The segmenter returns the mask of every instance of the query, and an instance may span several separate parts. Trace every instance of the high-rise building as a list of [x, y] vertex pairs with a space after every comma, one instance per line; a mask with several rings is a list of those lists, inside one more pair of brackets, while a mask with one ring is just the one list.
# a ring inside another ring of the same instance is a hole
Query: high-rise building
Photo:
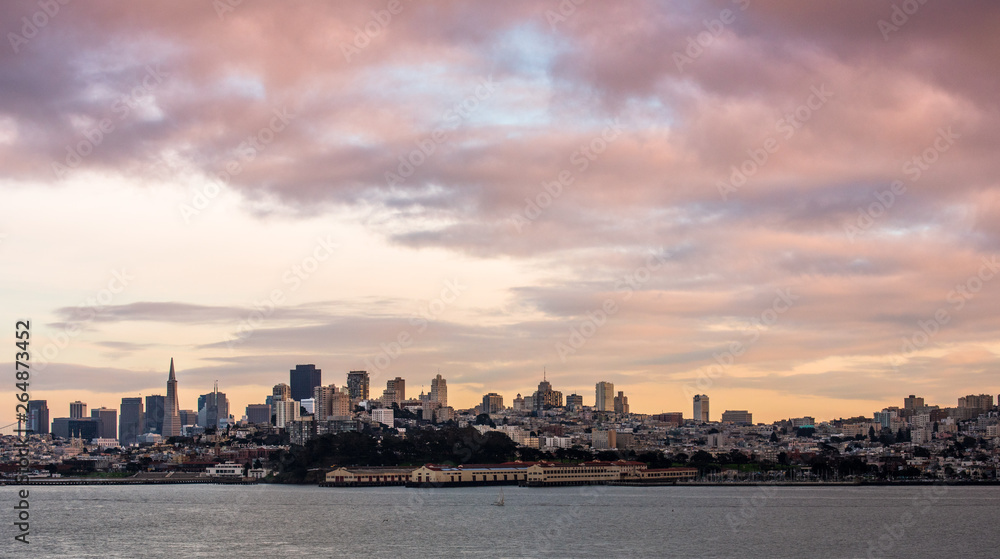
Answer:
[[163, 431], [164, 410], [165, 404], [165, 397], [161, 395], [151, 395], [145, 397], [145, 425], [142, 433], [153, 433], [162, 435]]
[[167, 392], [164, 404], [163, 421], [163, 432], [161, 433], [164, 438], [180, 436], [181, 432], [181, 427], [179, 415], [179, 405], [177, 391], [177, 382], [175, 374], [173, 358], [171, 358], [170, 368], [167, 385]]
[[102, 407], [91, 410], [91, 418], [99, 420], [98, 438], [116, 439], [118, 435], [117, 426], [117, 410], [109, 408]]
[[372, 422], [379, 423], [390, 427], [394, 426], [394, 409], [375, 409], [371, 411]]
[[100, 426], [100, 420], [93, 418], [55, 418], [52, 423], [52, 436], [68, 439], [73, 438], [78, 438], [88, 441], [99, 437], [98, 433]]
[[332, 384], [328, 386], [318, 386], [313, 389], [314, 413], [316, 420], [320, 421], [327, 420], [332, 413], [331, 407], [333, 394], [337, 392], [336, 386]]
[[281, 400], [273, 402], [273, 406], [275, 407], [276, 425], [279, 428], [285, 428], [287, 424], [293, 421], [299, 421], [301, 417], [300, 402], [293, 400]]
[[245, 411], [248, 423], [253, 424], [269, 424], [271, 419], [271, 406], [266, 404], [248, 404]]
[[303, 364], [296, 365], [295, 369], [290, 370], [290, 385], [291, 399], [299, 401], [312, 397], [314, 387], [321, 386], [321, 370], [316, 368], [314, 364]]
[[348, 396], [352, 399], [369, 400], [369, 376], [367, 371], [350, 371], [347, 376], [347, 390]]
[[909, 395], [908, 397], [904, 398], [904, 410], [913, 410], [925, 407], [924, 398], [913, 395]]
[[382, 400], [384, 406], [390, 407], [392, 403], [401, 404], [405, 399], [405, 380], [400, 377], [396, 377], [387, 381], [386, 389], [383, 393]]
[[194, 426], [198, 424], [198, 413], [194, 410], [185, 410], [181, 409], [183, 410], [179, 410], [179, 415], [181, 426]]
[[978, 395], [970, 395], [958, 398], [958, 408], [971, 408], [983, 411], [991, 409], [993, 406], [993, 396], [990, 394], [982, 394]]
[[498, 413], [503, 410], [503, 399], [501, 395], [493, 392], [483, 395], [481, 413], [491, 414]]
[[613, 400], [614, 412], [621, 414], [629, 414], [629, 409], [628, 399], [623, 393], [623, 391], [619, 391], [617, 395]]
[[612, 382], [601, 381], [596, 384], [596, 400], [595, 407], [596, 411], [612, 411], [613, 405], [614, 386]]
[[87, 417], [87, 404], [83, 402], [79, 401], [75, 401], [70, 403], [70, 419], [76, 419], [83, 418]]
[[583, 395], [572, 394], [566, 397], [566, 407], [572, 410], [580, 409], [583, 405]]
[[27, 427], [34, 434], [48, 434], [50, 430], [49, 419], [49, 412], [46, 400], [28, 400], [28, 423]]
[[563, 396], [561, 392], [553, 390], [551, 384], [546, 380], [544, 370], [543, 373], [543, 380], [538, 384], [538, 389], [533, 395], [533, 410], [549, 409], [555, 407], [563, 407]]
[[213, 387], [213, 392], [203, 395], [199, 398], [198, 425], [207, 428], [219, 428], [220, 419], [229, 419], [229, 404], [226, 394], [218, 391], [217, 383]]
[[353, 414], [352, 409], [352, 401], [348, 394], [342, 391], [337, 391], [332, 394], [330, 401], [330, 413], [329, 418], [333, 420], [347, 420], [351, 418]]
[[431, 384], [430, 401], [439, 403], [442, 407], [447, 405], [447, 388], [446, 379], [442, 378], [442, 374], [437, 374], [436, 377], [431, 380]]
[[286, 400], [291, 400], [291, 390], [288, 384], [281, 383], [274, 386], [272, 390], [272, 396], [275, 401]]
[[693, 398], [693, 418], [696, 423], [704, 423], [709, 422], [709, 397], [706, 395], [695, 395]]
[[138, 443], [138, 436], [142, 434], [142, 429], [144, 425], [144, 415], [143, 401], [141, 397], [123, 397], [121, 401], [118, 439], [121, 446], [126, 446]]
[[752, 413], [746, 410], [726, 410], [721, 417], [721, 421], [724, 423], [732, 423], [737, 424], [752, 425]]

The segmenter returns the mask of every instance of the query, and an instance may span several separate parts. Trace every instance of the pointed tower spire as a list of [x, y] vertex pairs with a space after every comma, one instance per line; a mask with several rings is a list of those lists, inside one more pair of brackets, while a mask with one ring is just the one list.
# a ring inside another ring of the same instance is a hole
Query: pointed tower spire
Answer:
[[175, 380], [176, 380], [175, 375], [173, 358], [171, 358], [170, 365], [169, 376], [168, 381]]

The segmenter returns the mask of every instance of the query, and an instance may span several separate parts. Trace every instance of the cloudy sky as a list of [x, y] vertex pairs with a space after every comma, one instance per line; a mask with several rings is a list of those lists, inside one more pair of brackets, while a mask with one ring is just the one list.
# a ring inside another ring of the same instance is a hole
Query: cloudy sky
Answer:
[[[812, 414], [820, 419], [870, 414], [913, 393], [946, 407], [967, 393], [999, 393], [1000, 274], [1000, 114], [997, 109], [1000, 7], [990, 2], [814, 2], [749, 0], [684, 2], [281, 2], [209, 2], [109, 3], [4, 2], [0, 9], [0, 266], [4, 321], [31, 318], [35, 367], [31, 397], [49, 400], [52, 417], [67, 416], [69, 400], [117, 408], [121, 397], [163, 393], [170, 357], [177, 365], [182, 409], [218, 381], [238, 417], [247, 403], [259, 403], [296, 363], [316, 363], [326, 383], [344, 384], [347, 370], [368, 369], [379, 392], [388, 378], [403, 376], [412, 397], [440, 370], [455, 407], [473, 406], [490, 390], [512, 397], [534, 391], [544, 369], [555, 388], [593, 404], [596, 381], [612, 381], [638, 412], [691, 411], [691, 395], [708, 393], [714, 420], [724, 409], [749, 409], [759, 422]], [[12, 371], [13, 347], [1, 361]], [[0, 414], [13, 419], [13, 401]]]

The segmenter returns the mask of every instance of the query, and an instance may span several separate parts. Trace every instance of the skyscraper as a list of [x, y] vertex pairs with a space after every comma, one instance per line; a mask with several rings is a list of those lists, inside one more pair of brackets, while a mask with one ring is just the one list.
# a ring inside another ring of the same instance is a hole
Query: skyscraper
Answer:
[[314, 388], [321, 385], [321, 370], [316, 368], [314, 364], [305, 364], [303, 365], [296, 365], [295, 369], [290, 370], [290, 385], [291, 399], [298, 401], [312, 397]]
[[700, 423], [704, 423], [709, 421], [709, 397], [706, 395], [695, 395], [693, 398], [693, 417], [695, 422]]
[[544, 370], [543, 372], [543, 380], [538, 384], [538, 389], [533, 396], [533, 409], [537, 410], [548, 409], [554, 407], [563, 407], [563, 396], [561, 392], [553, 390], [551, 384], [546, 380]]
[[251, 424], [269, 424], [271, 416], [271, 406], [264, 404], [250, 404], [246, 406], [247, 422]]
[[109, 408], [102, 407], [91, 410], [91, 417], [99, 421], [98, 434], [99, 438], [115, 439], [118, 435], [117, 423], [117, 410]]
[[144, 421], [144, 415], [143, 402], [141, 397], [125, 397], [121, 399], [119, 422], [119, 432], [118, 439], [120, 444], [125, 446], [137, 443], [137, 438], [141, 434]]
[[572, 410], [576, 410], [583, 406], [583, 395], [571, 394], [566, 397], [566, 407]]
[[405, 399], [405, 380], [400, 377], [396, 377], [393, 379], [389, 379], [382, 397], [383, 405], [387, 407], [391, 406], [392, 403], [401, 404]]
[[49, 412], [46, 400], [30, 400], [28, 403], [28, 428], [35, 434], [49, 434]]
[[145, 397], [145, 425], [143, 429], [143, 433], [154, 433], [163, 435], [163, 428], [165, 401], [165, 397], [161, 395], [151, 395]]
[[218, 428], [220, 419], [228, 419], [229, 415], [229, 404], [226, 394], [218, 391], [217, 382], [214, 387], [213, 392], [203, 395], [199, 399], [200, 407], [198, 413], [198, 424], [203, 427], [210, 428]]
[[367, 371], [350, 371], [347, 376], [347, 391], [350, 398], [354, 399], [369, 400], [369, 376]]
[[598, 411], [611, 411], [613, 404], [614, 386], [612, 382], [601, 381], [596, 384], [596, 398], [595, 409]]
[[76, 419], [85, 418], [87, 414], [87, 404], [83, 402], [79, 401], [75, 401], [70, 403], [70, 419]]
[[162, 435], [165, 439], [169, 437], [179, 436], [181, 432], [180, 428], [179, 407], [177, 392], [177, 381], [175, 376], [174, 363], [171, 357], [170, 370], [167, 385], [167, 393], [164, 404], [163, 419], [163, 428]]
[[913, 395], [909, 395], [908, 397], [904, 398], [904, 410], [913, 410], [917, 408], [925, 407], [924, 398]]
[[432, 379], [431, 386], [430, 401], [439, 403], [442, 407], [447, 406], [447, 389], [446, 380], [438, 373], [435, 378]]

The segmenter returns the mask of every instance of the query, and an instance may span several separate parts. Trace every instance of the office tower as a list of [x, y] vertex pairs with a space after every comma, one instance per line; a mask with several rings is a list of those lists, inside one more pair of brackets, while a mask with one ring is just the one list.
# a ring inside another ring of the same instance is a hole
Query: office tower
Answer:
[[498, 413], [503, 410], [503, 399], [501, 395], [492, 392], [483, 396], [482, 402], [481, 413], [488, 413], [486, 414]]
[[321, 384], [321, 370], [316, 368], [314, 364], [305, 364], [303, 365], [296, 365], [295, 369], [290, 370], [290, 385], [291, 399], [299, 401], [312, 397], [313, 389]]
[[439, 403], [442, 407], [447, 405], [447, 389], [446, 380], [438, 373], [435, 378], [432, 379], [431, 386], [430, 401]]
[[75, 401], [70, 403], [70, 418], [73, 419], [85, 418], [87, 415], [87, 404], [83, 402], [79, 401]]
[[904, 398], [904, 410], [913, 410], [925, 407], [924, 398], [913, 395], [909, 395], [908, 397]]
[[369, 376], [367, 371], [350, 371], [347, 376], [347, 393], [351, 399], [369, 400]]
[[724, 423], [728, 423], [752, 425], [752, 414], [745, 410], [727, 410], [722, 414], [721, 421]]
[[226, 394], [218, 391], [217, 383], [213, 387], [213, 392], [203, 395], [199, 399], [200, 406], [198, 412], [198, 425], [207, 428], [218, 428], [220, 419], [228, 419], [229, 415], [229, 404]]
[[161, 433], [164, 438], [179, 436], [180, 432], [179, 404], [177, 393], [177, 382], [175, 374], [173, 358], [171, 358], [169, 374], [167, 385], [167, 393], [164, 404], [163, 419], [163, 432]]
[[386, 388], [382, 395], [383, 406], [390, 407], [392, 403], [401, 404], [405, 399], [405, 380], [399, 377], [387, 381]]
[[603, 381], [596, 384], [596, 398], [595, 409], [598, 411], [612, 411], [614, 388], [613, 383]]
[[163, 428], [165, 397], [161, 395], [151, 395], [145, 397], [145, 425], [142, 433], [154, 433], [162, 435]]
[[628, 398], [624, 396], [623, 391], [619, 391], [617, 396], [613, 399], [614, 412], [622, 414], [629, 414], [629, 409]]
[[100, 438], [116, 439], [118, 435], [117, 428], [117, 410], [102, 407], [91, 410], [91, 417], [99, 421], [98, 436]]
[[351, 398], [345, 393], [341, 391], [337, 391], [332, 394], [330, 401], [330, 413], [329, 418], [335, 420], [349, 420], [353, 415]]
[[583, 405], [583, 399], [582, 395], [572, 394], [566, 397], [566, 407], [573, 410], [581, 408]]
[[198, 412], [194, 410], [179, 410], [179, 417], [181, 426], [193, 426], [198, 424]]
[[706, 395], [695, 395], [693, 398], [693, 418], [696, 423], [704, 423], [709, 421], [709, 397]]
[[251, 424], [269, 424], [271, 415], [271, 406], [266, 404], [250, 404], [246, 406], [247, 422]]
[[126, 446], [138, 443], [138, 436], [142, 434], [142, 429], [144, 425], [144, 414], [143, 401], [141, 397], [125, 397], [121, 399], [118, 441], [122, 446]]
[[52, 423], [52, 436], [68, 439], [73, 438], [78, 438], [88, 441], [99, 437], [100, 420], [93, 418], [55, 418]]
[[49, 427], [49, 412], [46, 400], [28, 400], [28, 423], [27, 427], [31, 430], [33, 434], [48, 434], [50, 430]]

